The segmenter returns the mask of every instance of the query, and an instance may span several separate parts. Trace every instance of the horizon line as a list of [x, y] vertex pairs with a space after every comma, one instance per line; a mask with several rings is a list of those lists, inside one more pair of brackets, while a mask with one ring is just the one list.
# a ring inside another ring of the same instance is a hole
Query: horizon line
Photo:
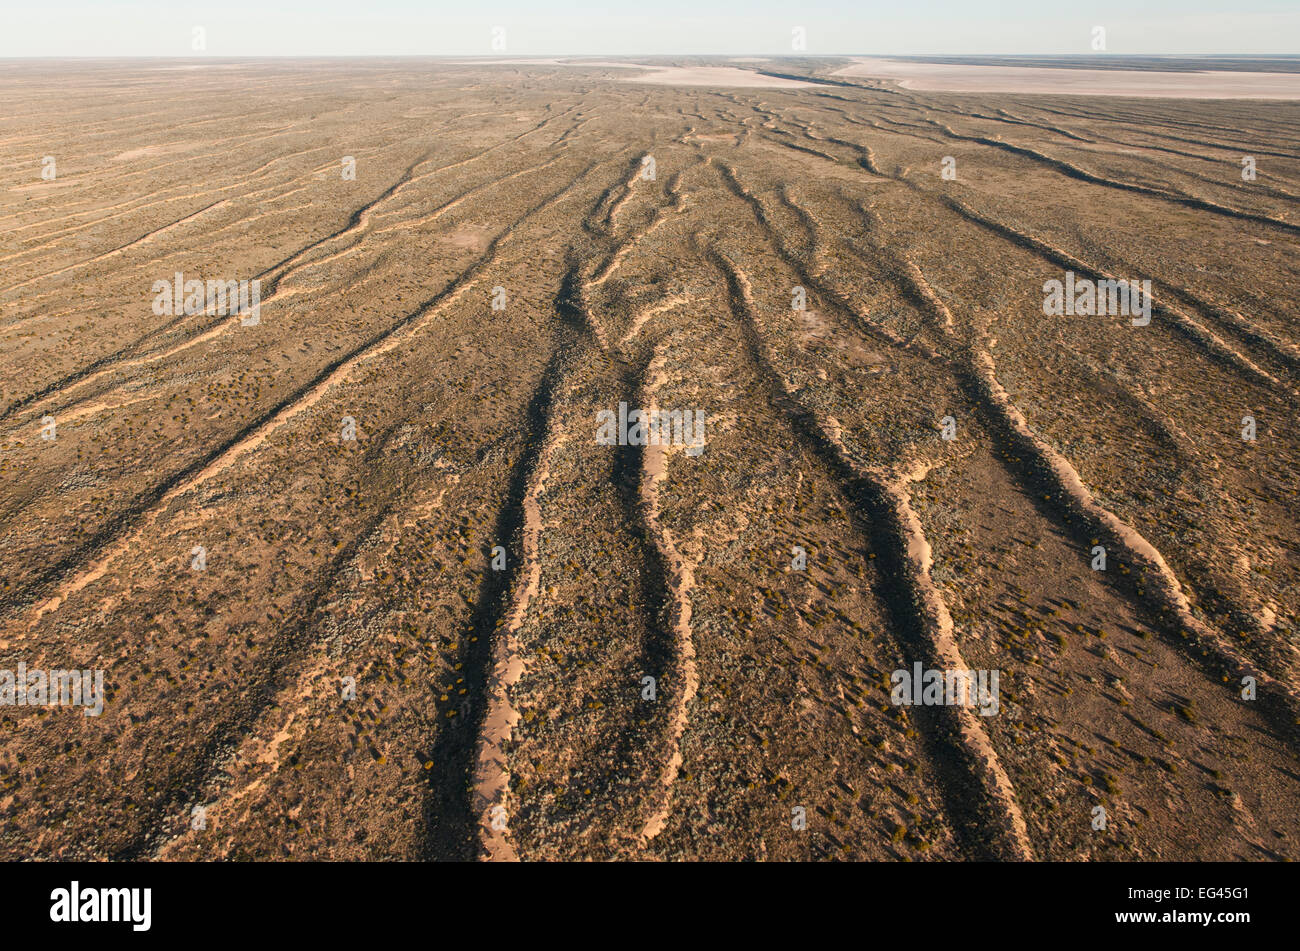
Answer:
[[1174, 59], [1213, 58], [1268, 59], [1300, 59], [1300, 53], [1290, 52], [1267, 53], [1205, 52], [1172, 53], [1099, 51], [1086, 53], [964, 52], [900, 53], [874, 52], [796, 53], [726, 52], [556, 53], [509, 54], [493, 57], [489, 54], [463, 53], [361, 53], [205, 54], [132, 54], [110, 55], [58, 54], [28, 54], [0, 55], [0, 62], [14, 60], [214, 60], [342, 59], [475, 59], [479, 65], [491, 65], [494, 58], [504, 65], [512, 65], [520, 60], [539, 59], [604, 57], [610, 59], [653, 57], [702, 57], [784, 59], [823, 59], [865, 57], [901, 58], [932, 57], [959, 57], [963, 58], [1004, 57], [1057, 59], [1123, 59], [1144, 57]]

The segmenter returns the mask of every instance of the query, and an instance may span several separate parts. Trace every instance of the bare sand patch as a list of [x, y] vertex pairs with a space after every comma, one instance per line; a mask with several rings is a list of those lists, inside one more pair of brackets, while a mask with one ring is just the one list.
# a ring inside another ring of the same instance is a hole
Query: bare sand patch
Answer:
[[573, 61], [565, 61], [559, 64], [575, 67], [631, 68], [629, 69], [646, 69], [657, 68], [636, 63], [604, 60], [577, 60]]
[[113, 162], [129, 161], [146, 156], [172, 154], [189, 150], [190, 144], [183, 143], [176, 143], [155, 145], [124, 151], [112, 157]]
[[642, 67], [651, 71], [645, 75], [623, 78], [619, 81], [664, 85], [683, 86], [695, 85], [707, 86], [798, 88], [808, 87], [811, 83], [764, 75], [754, 71], [733, 67], [648, 67]]
[[481, 226], [464, 226], [439, 239], [460, 248], [481, 251], [485, 250], [489, 245], [492, 232], [489, 228]]
[[[814, 84], [760, 74], [755, 70], [729, 66], [665, 67], [637, 63], [602, 60], [563, 60], [539, 58], [533, 59], [471, 60], [457, 62], [456, 65], [478, 65], [565, 66], [575, 68], [608, 68], [646, 70], [643, 75], [620, 77], [619, 81], [678, 86], [717, 86], [759, 88], [769, 87], [784, 88], [800, 88]], [[768, 62], [762, 58], [735, 57], [730, 62]]]
[[867, 77], [897, 80], [903, 88], [921, 91], [996, 92], [1178, 98], [1249, 99], [1300, 99], [1300, 73], [1216, 71], [1177, 72], [929, 63], [872, 58], [862, 59], [833, 73], [838, 76]]

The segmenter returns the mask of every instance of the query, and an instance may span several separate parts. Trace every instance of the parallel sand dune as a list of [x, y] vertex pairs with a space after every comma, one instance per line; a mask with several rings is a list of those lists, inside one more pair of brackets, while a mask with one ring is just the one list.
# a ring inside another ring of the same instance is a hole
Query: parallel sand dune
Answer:
[[[0, 852], [6, 859], [463, 859], [1294, 860], [1300, 857], [1299, 433], [1300, 104], [922, 92], [819, 61], [651, 63], [687, 85], [661, 84], [599, 62], [358, 60], [337, 62], [3, 64], [0, 80]], [[1047, 281], [1150, 280], [1150, 319], [1044, 313]], [[103, 713], [5, 699], [5, 671], [103, 670]], [[900, 704], [895, 675], [922, 669], [998, 673], [995, 704]], [[182, 280], [260, 281], [259, 320], [215, 305], [160, 310], [155, 286]], [[599, 436], [621, 410], [703, 414], [700, 439], [646, 445]]]

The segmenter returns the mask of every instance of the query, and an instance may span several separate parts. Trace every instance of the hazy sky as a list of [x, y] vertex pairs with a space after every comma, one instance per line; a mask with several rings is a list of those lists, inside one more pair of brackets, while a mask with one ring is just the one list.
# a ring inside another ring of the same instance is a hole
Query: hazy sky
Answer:
[[[0, 56], [210, 56], [285, 55], [503, 55], [491, 49], [493, 27], [505, 28], [506, 55], [769, 54], [791, 53], [792, 28], [805, 28], [808, 54], [877, 53], [1006, 53], [1089, 54], [1093, 26], [1105, 26], [1108, 53], [1300, 53], [1300, 0], [1095, 0], [1091, 2], [1042, 0], [753, 0], [728, 4], [714, 0], [535, 0], [529, 3], [512, 0], [266, 0], [262, 2], [69, 2], [65, 0], [0, 0]], [[206, 51], [192, 50], [194, 27], [205, 29]]]

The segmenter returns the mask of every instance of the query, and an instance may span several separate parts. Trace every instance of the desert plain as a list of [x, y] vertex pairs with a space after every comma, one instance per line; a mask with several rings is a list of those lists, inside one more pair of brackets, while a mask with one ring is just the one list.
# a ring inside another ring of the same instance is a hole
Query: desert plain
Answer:
[[[102, 712], [41, 703], [0, 705], [0, 855], [7, 859], [1288, 860], [1300, 859], [1299, 388], [1300, 104], [1283, 99], [1156, 98], [912, 88], [848, 61], [716, 59], [652, 62], [377, 60], [0, 62], [0, 669], [103, 671]], [[997, 706], [896, 703], [894, 673], [922, 669], [998, 672]], [[1047, 283], [1149, 280], [1149, 314], [1045, 314]], [[258, 314], [159, 291], [191, 281], [258, 282]], [[627, 412], [695, 413], [695, 440], [623, 438]]]

